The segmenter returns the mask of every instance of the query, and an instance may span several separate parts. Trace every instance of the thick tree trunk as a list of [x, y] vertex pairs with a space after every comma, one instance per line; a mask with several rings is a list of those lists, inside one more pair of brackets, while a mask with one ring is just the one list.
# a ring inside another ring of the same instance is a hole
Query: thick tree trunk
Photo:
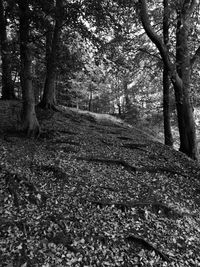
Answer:
[[7, 34], [6, 27], [7, 22], [6, 19], [4, 12], [3, 4], [3, 0], [0, 0], [0, 41], [1, 49], [2, 69], [2, 99], [8, 100], [13, 99], [15, 99], [14, 86], [14, 84], [12, 80], [10, 65], [10, 54], [9, 50]]
[[46, 76], [43, 95], [40, 103], [39, 106], [46, 109], [50, 109], [57, 110], [56, 107], [56, 98], [55, 89], [56, 75], [57, 61], [57, 57], [58, 47], [61, 29], [63, 18], [62, 14], [63, 10], [63, 5], [62, 0], [57, 0], [56, 3], [56, 19], [53, 34], [51, 34], [51, 31], [48, 32], [46, 41], [47, 43], [46, 47], [47, 51], [46, 70]]
[[34, 92], [32, 84], [32, 72], [31, 68], [32, 64], [31, 59], [31, 54], [29, 46], [29, 7], [28, 0], [19, 0], [20, 18], [20, 46], [21, 68], [21, 77], [20, 75], [22, 89], [23, 99], [23, 129], [27, 132], [28, 136], [35, 136], [39, 134], [39, 124], [36, 116], [35, 107], [35, 101]]
[[196, 138], [195, 125], [193, 113], [193, 108], [190, 97], [190, 78], [191, 74], [190, 59], [190, 55], [188, 45], [188, 29], [187, 20], [183, 13], [179, 13], [177, 19], [176, 45], [176, 60], [177, 72], [180, 79], [175, 79], [174, 85], [176, 102], [178, 118], [178, 122], [180, 137], [180, 151], [186, 154], [193, 159], [197, 159], [197, 149]]
[[196, 136], [194, 119], [193, 114], [193, 108], [187, 95], [188, 88], [183, 86], [183, 83], [179, 81], [174, 84], [175, 92], [176, 103], [178, 118], [178, 124], [180, 136], [180, 148], [179, 150], [184, 153], [190, 157], [194, 159], [197, 159], [197, 153]]
[[[164, 131], [165, 145], [172, 146], [173, 146], [173, 140], [171, 128], [170, 117], [170, 81], [168, 71], [165, 65], [163, 65], [163, 109], [164, 127]], [[164, 9], [163, 16], [163, 33], [164, 43], [167, 47], [168, 46], [169, 40], [169, 16], [170, 18], [169, 5], [168, 0], [163, 0], [163, 5]]]

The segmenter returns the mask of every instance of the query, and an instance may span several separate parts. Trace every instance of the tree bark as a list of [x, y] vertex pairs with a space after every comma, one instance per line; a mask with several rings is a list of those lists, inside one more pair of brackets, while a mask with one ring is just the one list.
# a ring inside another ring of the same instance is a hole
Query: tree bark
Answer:
[[163, 67], [163, 109], [164, 127], [164, 133], [165, 145], [172, 146], [173, 146], [173, 140], [171, 128], [170, 115], [170, 81], [169, 77], [168, 72], [164, 66]]
[[169, 73], [170, 78], [174, 87], [178, 120], [178, 124], [180, 139], [180, 151], [184, 153], [193, 159], [197, 160], [198, 158], [195, 125], [193, 114], [193, 109], [190, 98], [190, 93], [189, 89], [190, 83], [190, 69], [191, 69], [189, 52], [188, 45], [188, 30], [189, 20], [194, 9], [196, 7], [197, 1], [193, 0], [192, 2], [188, 0], [184, 2], [182, 0], [182, 5], [178, 12], [177, 17], [176, 45], [176, 61], [174, 65], [170, 59], [167, 47], [159, 36], [155, 32], [151, 26], [147, 11], [147, 6], [145, 0], [139, 0], [140, 4], [140, 17], [145, 31], [151, 40], [157, 47], [161, 55], [164, 64], [166, 68]]
[[[165, 65], [163, 65], [163, 109], [164, 127], [164, 131], [165, 145], [172, 146], [173, 146], [173, 140], [171, 128], [170, 117], [170, 81], [168, 71]], [[163, 0], [163, 5], [164, 9], [163, 16], [163, 33], [164, 43], [167, 47], [168, 46], [169, 40], [169, 18], [170, 14], [169, 9], [169, 5], [168, 0]]]
[[2, 99], [7, 100], [15, 99], [14, 86], [14, 84], [12, 80], [10, 65], [10, 55], [8, 43], [7, 32], [6, 28], [7, 22], [7, 20], [5, 16], [5, 12], [3, 2], [3, 0], [0, 0], [0, 41], [1, 49], [2, 69]]
[[61, 0], [56, 0], [56, 13], [55, 26], [53, 32], [53, 34], [51, 34], [51, 29], [47, 34], [46, 40], [47, 44], [46, 48], [47, 50], [46, 71], [46, 77], [44, 86], [44, 90], [41, 102], [40, 102], [39, 106], [45, 109], [50, 109], [57, 110], [56, 107], [56, 101], [55, 86], [56, 78], [57, 58], [58, 46], [59, 42], [61, 29], [63, 20], [63, 1]]
[[177, 72], [180, 78], [181, 78], [181, 82], [176, 81], [174, 84], [175, 92], [176, 103], [178, 116], [178, 121], [180, 136], [180, 150], [184, 153], [193, 158], [196, 158], [197, 152], [196, 137], [195, 128], [195, 124], [193, 116], [193, 108], [190, 97], [190, 78], [191, 74], [190, 55], [188, 44], [188, 20], [186, 15], [186, 11], [187, 5], [183, 6], [183, 11], [178, 14], [177, 19], [176, 44], [176, 60]]
[[20, 33], [20, 49], [21, 67], [21, 71], [20, 76], [22, 89], [23, 101], [23, 128], [27, 133], [28, 136], [34, 136], [38, 135], [40, 130], [38, 121], [36, 116], [35, 107], [35, 101], [34, 92], [32, 84], [32, 71], [31, 66], [32, 68], [31, 54], [29, 40], [29, 7], [28, 0], [18, 0], [20, 16], [20, 25], [19, 29]]

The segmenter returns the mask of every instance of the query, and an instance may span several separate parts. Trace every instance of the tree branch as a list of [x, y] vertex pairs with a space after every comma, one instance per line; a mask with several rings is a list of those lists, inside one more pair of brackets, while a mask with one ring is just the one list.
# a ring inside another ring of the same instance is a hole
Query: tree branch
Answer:
[[160, 62], [161, 59], [158, 55], [154, 54], [153, 54], [146, 49], [144, 48], [139, 48], [138, 50], [149, 55], [150, 56], [155, 58], [159, 60]]
[[191, 64], [191, 68], [199, 57], [200, 59], [200, 45], [191, 59], [190, 64]]
[[147, 5], [145, 0], [139, 0], [140, 6], [140, 18], [144, 29], [146, 33], [151, 40], [156, 46], [160, 53], [164, 63], [167, 69], [170, 70], [171, 68], [171, 62], [170, 62], [167, 50], [167, 48], [163, 42], [160, 36], [153, 30], [148, 14], [147, 9]]
[[196, 7], [199, 3], [199, 0], [195, 0], [189, 1], [191, 0], [185, 0], [184, 7], [186, 19], [191, 17], [191, 15], [194, 11]]

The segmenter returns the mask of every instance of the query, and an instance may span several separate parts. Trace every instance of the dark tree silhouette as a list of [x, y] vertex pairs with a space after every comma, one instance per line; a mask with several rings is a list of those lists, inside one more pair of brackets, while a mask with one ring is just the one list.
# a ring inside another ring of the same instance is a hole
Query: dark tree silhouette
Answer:
[[31, 50], [29, 40], [29, 34], [30, 30], [29, 28], [30, 24], [30, 19], [29, 0], [18, 0], [20, 19], [19, 17], [20, 23], [19, 31], [20, 33], [20, 47], [21, 69], [21, 77], [20, 75], [22, 89], [23, 101], [23, 129], [27, 132], [28, 136], [34, 136], [39, 134], [39, 124], [36, 116], [35, 107], [35, 101], [34, 92], [32, 84], [32, 72], [31, 68], [32, 64], [31, 57]]

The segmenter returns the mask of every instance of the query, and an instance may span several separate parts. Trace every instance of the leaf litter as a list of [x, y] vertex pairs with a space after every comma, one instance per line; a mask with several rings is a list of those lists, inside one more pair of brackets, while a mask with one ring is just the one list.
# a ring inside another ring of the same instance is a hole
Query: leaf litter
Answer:
[[41, 123], [43, 130], [42, 135], [36, 140], [29, 140], [23, 137], [13, 135], [1, 139], [0, 187], [0, 266], [10, 267], [47, 266], [171, 266], [200, 266], [200, 217], [199, 213], [200, 197], [200, 169], [198, 164], [189, 159], [185, 155], [163, 145], [136, 127], [131, 127], [119, 121], [106, 120], [103, 116], [91, 118], [92, 114], [79, 114], [72, 110], [62, 108], [62, 112], [56, 112], [46, 119], [45, 111], [41, 111]]

